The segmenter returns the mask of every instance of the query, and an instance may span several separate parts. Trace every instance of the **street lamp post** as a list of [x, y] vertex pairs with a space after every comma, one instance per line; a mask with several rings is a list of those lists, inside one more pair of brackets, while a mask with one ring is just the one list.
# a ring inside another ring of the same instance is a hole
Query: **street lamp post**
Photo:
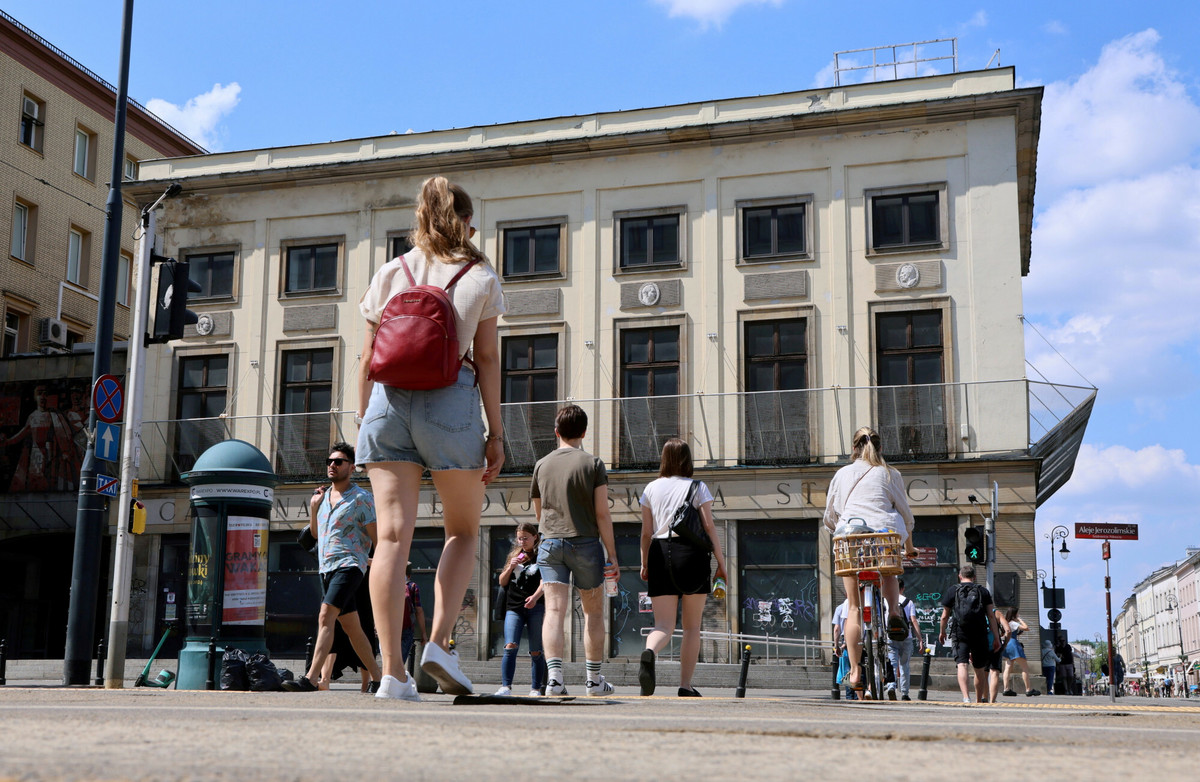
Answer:
[[1054, 558], [1055, 541], [1062, 540], [1062, 545], [1059, 552], [1065, 561], [1070, 552], [1066, 545], [1066, 539], [1069, 535], [1069, 531], [1065, 526], [1059, 525], [1053, 528], [1051, 532], [1044, 535], [1050, 542], [1051, 586], [1051, 594], [1054, 605], [1048, 609], [1047, 614], [1050, 623], [1051, 633], [1055, 644], [1057, 644], [1061, 627], [1061, 608], [1058, 604], [1056, 581], [1056, 572]]
[[1171, 614], [1174, 621], [1176, 622], [1179, 635], [1180, 654], [1182, 669], [1181, 674], [1184, 694], [1185, 698], [1190, 697], [1187, 679], [1187, 669], [1188, 659], [1185, 652], [1182, 634], [1182, 611], [1176, 612], [1178, 608], [1178, 602], [1174, 593], [1166, 595], [1166, 610]]
[[1145, 639], [1145, 635], [1141, 627], [1142, 617], [1136, 609], [1132, 611], [1130, 618], [1137, 626], [1143, 652], [1143, 680], [1141, 684], [1142, 694], [1148, 696], [1149, 692], [1150, 675], [1148, 667], [1148, 656], [1146, 650]]

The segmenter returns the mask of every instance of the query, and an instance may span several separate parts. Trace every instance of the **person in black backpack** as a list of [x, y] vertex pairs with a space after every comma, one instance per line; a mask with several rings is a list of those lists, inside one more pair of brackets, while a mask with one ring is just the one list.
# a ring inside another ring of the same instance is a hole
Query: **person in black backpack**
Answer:
[[970, 703], [968, 664], [975, 669], [975, 685], [977, 702], [986, 703], [990, 700], [987, 668], [994, 654], [999, 651], [1003, 635], [995, 615], [992, 597], [987, 588], [975, 583], [976, 573], [973, 564], [967, 563], [959, 569], [959, 582], [942, 600], [943, 611], [940, 621], [939, 644], [945, 645], [948, 624], [953, 620], [950, 632], [958, 674], [958, 680], [964, 703]]

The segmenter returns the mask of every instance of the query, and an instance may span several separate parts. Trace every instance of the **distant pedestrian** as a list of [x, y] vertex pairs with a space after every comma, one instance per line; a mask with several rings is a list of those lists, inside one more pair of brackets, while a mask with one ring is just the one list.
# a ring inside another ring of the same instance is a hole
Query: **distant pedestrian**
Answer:
[[1059, 656], [1058, 677], [1063, 684], [1065, 695], [1076, 695], [1076, 674], [1073, 648], [1065, 638], [1060, 637], [1056, 643], [1055, 649]]
[[427, 643], [429, 635], [426, 615], [422, 606], [419, 587], [412, 577], [412, 563], [408, 562], [406, 566], [405, 605], [402, 628], [401, 645], [401, 653], [405, 668], [416, 662], [411, 659], [415, 641], [414, 630], [418, 633], [423, 645]]
[[[898, 586], [900, 595], [899, 604], [899, 613], [905, 620], [903, 635], [897, 629], [888, 629], [888, 657], [895, 673], [895, 682], [886, 684], [886, 690], [893, 693], [898, 689], [902, 701], [910, 701], [911, 658], [914, 643], [919, 642], [921, 638], [921, 631], [917, 620], [915, 606], [904, 594], [904, 578], [898, 578]], [[889, 698], [896, 698], [894, 694]]]
[[857, 699], [857, 695], [850, 685], [848, 675], [850, 669], [848, 652], [844, 640], [844, 629], [849, 607], [849, 600], [845, 599], [834, 610], [831, 623], [834, 649], [839, 661], [839, 672], [837, 683], [844, 686], [846, 699], [851, 700]]
[[994, 655], [1000, 651], [1001, 633], [993, 607], [992, 596], [986, 588], [975, 583], [976, 572], [973, 564], [967, 563], [959, 569], [959, 582], [953, 590], [948, 591], [942, 602], [943, 609], [940, 621], [939, 644], [945, 645], [948, 624], [953, 617], [954, 624], [951, 636], [963, 703], [970, 703], [968, 665], [974, 668], [976, 697], [979, 704], [990, 701], [988, 671]]
[[1057, 667], [1060, 659], [1054, 648], [1053, 643], [1050, 639], [1042, 639], [1041, 659], [1043, 675], [1046, 680], [1046, 692], [1049, 694], [1054, 694], [1054, 686]]
[[327, 461], [327, 475], [332, 483], [317, 487], [310, 501], [310, 530], [317, 541], [319, 567], [324, 591], [319, 617], [319, 624], [312, 662], [307, 672], [296, 680], [292, 688], [299, 691], [316, 691], [326, 658], [333, 646], [335, 621], [341, 624], [359, 658], [367, 668], [371, 679], [369, 691], [377, 691], [381, 672], [375, 661], [373, 649], [362, 628], [355, 596], [369, 564], [369, 554], [376, 539], [376, 517], [371, 494], [350, 481], [354, 468], [355, 449], [346, 442], [332, 445]]
[[699, 657], [701, 620], [710, 589], [710, 554], [671, 534], [670, 527], [677, 510], [689, 502], [697, 509], [717, 563], [716, 577], [725, 578], [725, 559], [712, 517], [713, 497], [706, 483], [693, 479], [693, 461], [689, 446], [682, 439], [672, 438], [663, 445], [659, 477], [647, 485], [640, 498], [642, 522], [640, 542], [642, 579], [647, 582], [654, 613], [654, 627], [648, 635], [639, 666], [639, 682], [642, 695], [652, 695], [655, 688], [655, 656], [671, 639], [679, 615], [683, 631], [679, 654], [680, 670], [679, 697], [700, 697], [693, 685], [692, 679]]
[[1010, 697], [1018, 694], [1010, 688], [1010, 678], [1019, 671], [1025, 688], [1025, 695], [1029, 697], [1041, 695], [1039, 691], [1033, 688], [1031, 684], [1029, 668], [1024, 647], [1019, 638], [1020, 634], [1028, 631], [1029, 627], [1020, 616], [1017, 607], [1009, 607], [1005, 613], [1005, 620], [1009, 630], [1008, 639], [1003, 650], [1005, 662], [1003, 677], [1004, 695]]
[[511, 696], [520, 642], [525, 632], [531, 661], [531, 696], [540, 695], [546, 679], [546, 663], [543, 651], [542, 630], [545, 613], [542, 578], [537, 560], [537, 550], [540, 538], [535, 524], [528, 522], [518, 524], [515, 543], [509, 553], [506, 565], [499, 575], [499, 584], [506, 589], [506, 606], [504, 624], [505, 647], [501, 663], [501, 685], [495, 695]]
[[612, 694], [615, 688], [600, 674], [604, 653], [604, 597], [602, 585], [607, 573], [617, 574], [618, 564], [608, 500], [608, 476], [603, 460], [584, 451], [582, 445], [588, 423], [586, 412], [575, 404], [559, 409], [554, 425], [558, 448], [540, 459], [534, 466], [531, 484], [531, 497], [542, 538], [537, 561], [543, 582], [546, 607], [543, 640], [548, 671], [546, 695], [566, 696], [562, 664], [565, 620], [568, 612], [572, 576], [584, 613], [585, 690], [588, 695], [600, 696]]

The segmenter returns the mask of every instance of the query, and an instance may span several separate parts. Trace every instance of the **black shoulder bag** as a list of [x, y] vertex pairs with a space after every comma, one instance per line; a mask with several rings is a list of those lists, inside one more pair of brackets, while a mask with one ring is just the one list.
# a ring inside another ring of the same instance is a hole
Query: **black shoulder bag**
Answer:
[[704, 527], [700, 512], [693, 504], [694, 497], [698, 489], [699, 481], [693, 480], [685, 502], [677, 508], [669, 528], [670, 536], [679, 538], [688, 545], [703, 552], [713, 552], [712, 543]]

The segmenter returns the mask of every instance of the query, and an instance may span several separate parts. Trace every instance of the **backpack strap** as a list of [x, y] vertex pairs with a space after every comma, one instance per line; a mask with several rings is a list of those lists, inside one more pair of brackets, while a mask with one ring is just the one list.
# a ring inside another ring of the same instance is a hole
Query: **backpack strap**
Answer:
[[399, 256], [399, 260], [409, 282], [410, 287], [414, 287], [417, 285], [409, 267], [405, 260], [404, 255]]
[[[444, 286], [444, 290], [448, 290], [457, 283], [459, 279], [467, 273], [479, 260], [476, 258], [467, 263], [463, 268], [459, 270], [449, 282]], [[398, 258], [409, 282], [410, 287], [416, 287], [417, 284], [403, 254]]]

